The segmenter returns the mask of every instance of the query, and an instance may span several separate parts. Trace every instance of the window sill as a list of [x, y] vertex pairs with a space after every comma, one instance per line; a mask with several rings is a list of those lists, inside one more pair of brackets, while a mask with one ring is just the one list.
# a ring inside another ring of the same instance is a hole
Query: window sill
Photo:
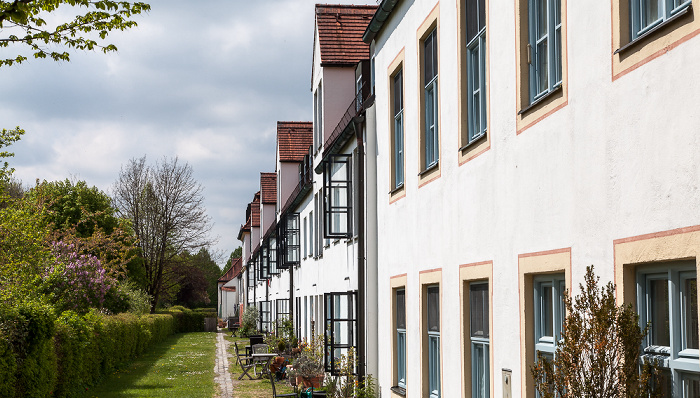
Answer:
[[402, 387], [396, 386], [392, 387], [391, 386], [391, 391], [396, 394], [402, 396], [406, 397], [406, 389]]
[[685, 8], [669, 18], [665, 21], [659, 24], [654, 27], [618, 49], [612, 55], [621, 54], [627, 52], [631, 49], [642, 45], [641, 43], [661, 30], [674, 23], [685, 16], [692, 13], [692, 3]]
[[390, 191], [389, 192], [390, 195], [392, 195], [403, 190], [404, 189], [404, 185], [402, 182], [400, 185]]
[[487, 129], [484, 133], [474, 139], [470, 142], [460, 148], [459, 147], [459, 152], [463, 152], [471, 147], [475, 146], [479, 143], [486, 139], [488, 133]]
[[424, 175], [438, 168], [439, 166], [439, 161], [437, 161], [437, 162], [427, 168], [419, 173], [418, 174], [419, 177]]
[[556, 86], [549, 92], [536, 100], [529, 105], [518, 112], [518, 115], [522, 115], [536, 108], [541, 104], [552, 98], [556, 94], [562, 91], [563, 87], [561, 83]]

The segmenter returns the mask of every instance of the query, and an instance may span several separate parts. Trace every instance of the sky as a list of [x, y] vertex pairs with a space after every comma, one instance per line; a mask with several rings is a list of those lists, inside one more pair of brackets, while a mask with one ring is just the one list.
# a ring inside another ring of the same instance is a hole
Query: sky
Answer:
[[[219, 238], [213, 249], [225, 255], [219, 265], [240, 243], [236, 238], [245, 216], [245, 208], [259, 188], [259, 172], [274, 172], [276, 127], [277, 120], [309, 121], [313, 118], [310, 87], [314, 26], [314, 0], [148, 0], [152, 8], [149, 13], [134, 17], [140, 26], [127, 31], [112, 33], [106, 41], [119, 47], [116, 53], [70, 51], [71, 62], [29, 59], [20, 65], [0, 68], [0, 129], [19, 126], [27, 132], [19, 142], [8, 148], [16, 154], [10, 161], [16, 177], [32, 187], [36, 179], [51, 181], [67, 179], [84, 180], [109, 194], [122, 166], [131, 159], [146, 156], [151, 163], [163, 157], [176, 157], [192, 166], [195, 178], [203, 185], [206, 208], [214, 224], [212, 235]], [[359, 4], [377, 4], [375, 0], [332, 1], [332, 3]], [[10, 47], [1, 51], [0, 55], [17, 55], [20, 49]]]

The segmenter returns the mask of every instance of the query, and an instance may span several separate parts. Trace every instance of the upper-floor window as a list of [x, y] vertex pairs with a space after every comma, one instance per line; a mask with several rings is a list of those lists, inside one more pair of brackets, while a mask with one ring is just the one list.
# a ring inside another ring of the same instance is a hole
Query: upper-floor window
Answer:
[[267, 267], [267, 262], [266, 249], [261, 248], [255, 260], [256, 266], [257, 271], [258, 269], [258, 279], [262, 281], [265, 280], [270, 279], [268, 265]]
[[324, 215], [324, 236], [328, 238], [352, 237], [352, 216], [351, 161], [352, 155], [338, 155], [331, 155], [324, 163], [323, 177]]
[[314, 127], [313, 131], [314, 135], [314, 148], [319, 150], [323, 143], [323, 84], [319, 82], [319, 85], [314, 95]]
[[268, 260], [269, 274], [273, 275], [277, 275], [281, 272], [278, 266], [277, 255], [277, 238], [273, 236], [269, 238], [267, 247], [268, 253]]
[[466, 0], [467, 61], [468, 123], [468, 144], [486, 133], [487, 124], [486, 109], [486, 81], [485, 77], [486, 59], [486, 33], [485, 0]]
[[700, 367], [698, 363], [699, 337], [698, 323], [697, 280], [695, 260], [640, 268], [637, 277], [637, 285], [639, 301], [640, 327], [649, 324], [649, 332], [644, 341], [644, 355], [657, 360], [662, 372], [659, 385], [667, 397], [697, 397], [700, 392]]
[[404, 181], [404, 144], [403, 140], [404, 134], [404, 121], [403, 88], [403, 71], [399, 70], [393, 77], [393, 115], [394, 121], [393, 125], [394, 159], [394, 184], [393, 188], [397, 188], [403, 185]]
[[248, 288], [252, 288], [255, 286], [256, 282], [255, 266], [253, 265], [255, 264], [253, 260], [252, 260], [248, 262], [247, 270], [248, 284]]
[[631, 26], [631, 33], [632, 41], [691, 5], [692, 0], [630, 0], [631, 16], [632, 21]]
[[300, 243], [300, 218], [299, 213], [289, 213], [283, 217], [278, 225], [279, 230], [277, 240], [278, 254], [276, 252], [277, 268], [285, 269], [291, 266], [299, 265], [301, 248]]
[[435, 28], [423, 39], [423, 61], [424, 107], [424, 156], [425, 160], [424, 165], [425, 170], [426, 169], [438, 163], [439, 157], [438, 123], [439, 119], [438, 82], [438, 53], [437, 28]]
[[530, 66], [530, 103], [535, 101], [561, 85], [562, 79], [562, 19], [561, 0], [530, 0], [528, 9], [529, 27], [528, 62]]

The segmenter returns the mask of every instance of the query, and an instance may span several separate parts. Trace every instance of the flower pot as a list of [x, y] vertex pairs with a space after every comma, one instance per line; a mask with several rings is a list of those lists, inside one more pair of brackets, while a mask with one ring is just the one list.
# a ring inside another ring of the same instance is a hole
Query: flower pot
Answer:
[[[316, 389], [320, 388], [324, 378], [324, 374], [323, 374], [312, 377], [302, 377], [302, 381], [304, 386], [307, 388], [312, 387]], [[299, 380], [296, 381], [299, 382]]]

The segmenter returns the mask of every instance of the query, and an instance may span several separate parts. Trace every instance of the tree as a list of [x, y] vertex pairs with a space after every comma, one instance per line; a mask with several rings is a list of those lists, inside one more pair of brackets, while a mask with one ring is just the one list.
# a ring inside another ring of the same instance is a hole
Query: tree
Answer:
[[[0, 2], [0, 47], [19, 46], [30, 51], [35, 58], [50, 58], [56, 61], [70, 61], [70, 56], [66, 49], [90, 50], [99, 49], [105, 53], [118, 50], [115, 45], [103, 42], [111, 32], [116, 30], [123, 31], [138, 25], [131, 17], [150, 10], [150, 5], [140, 2], [115, 1], [111, 0], [14, 0]], [[13, 57], [0, 59], [0, 66], [23, 62], [28, 58], [21, 53]], [[54, 15], [69, 16], [55, 21]]]
[[229, 255], [229, 257], [226, 262], [220, 276], [221, 276], [229, 270], [232, 264], [234, 259], [237, 259], [242, 257], [242, 248], [243, 247], [239, 246]]
[[581, 292], [573, 301], [569, 296], [565, 295], [566, 316], [553, 363], [543, 356], [539, 356], [538, 361], [531, 369], [536, 388], [543, 398], [646, 398], [656, 396], [652, 388], [652, 377], [660, 377], [651, 363], [645, 360], [640, 369], [639, 359], [642, 354], [641, 348], [643, 339], [649, 328], [639, 328], [639, 316], [630, 305], [616, 306], [614, 294], [614, 285], [610, 282], [604, 287], [598, 287], [599, 278], [594, 275], [593, 266], [588, 266], [585, 278], [585, 286], [580, 284]]
[[191, 167], [186, 163], [182, 164], [177, 157], [173, 159], [164, 158], [152, 166], [146, 164], [146, 156], [139, 159], [131, 159], [127, 165], [121, 169], [119, 176], [113, 187], [113, 199], [119, 215], [130, 220], [137, 239], [137, 246], [140, 250], [141, 262], [145, 272], [146, 291], [152, 297], [151, 310], [154, 312], [163, 291], [167, 291], [179, 283], [178, 275], [175, 271], [176, 257], [182, 252], [195, 252], [214, 243], [209, 236], [212, 226], [204, 205], [203, 188], [193, 177]]

